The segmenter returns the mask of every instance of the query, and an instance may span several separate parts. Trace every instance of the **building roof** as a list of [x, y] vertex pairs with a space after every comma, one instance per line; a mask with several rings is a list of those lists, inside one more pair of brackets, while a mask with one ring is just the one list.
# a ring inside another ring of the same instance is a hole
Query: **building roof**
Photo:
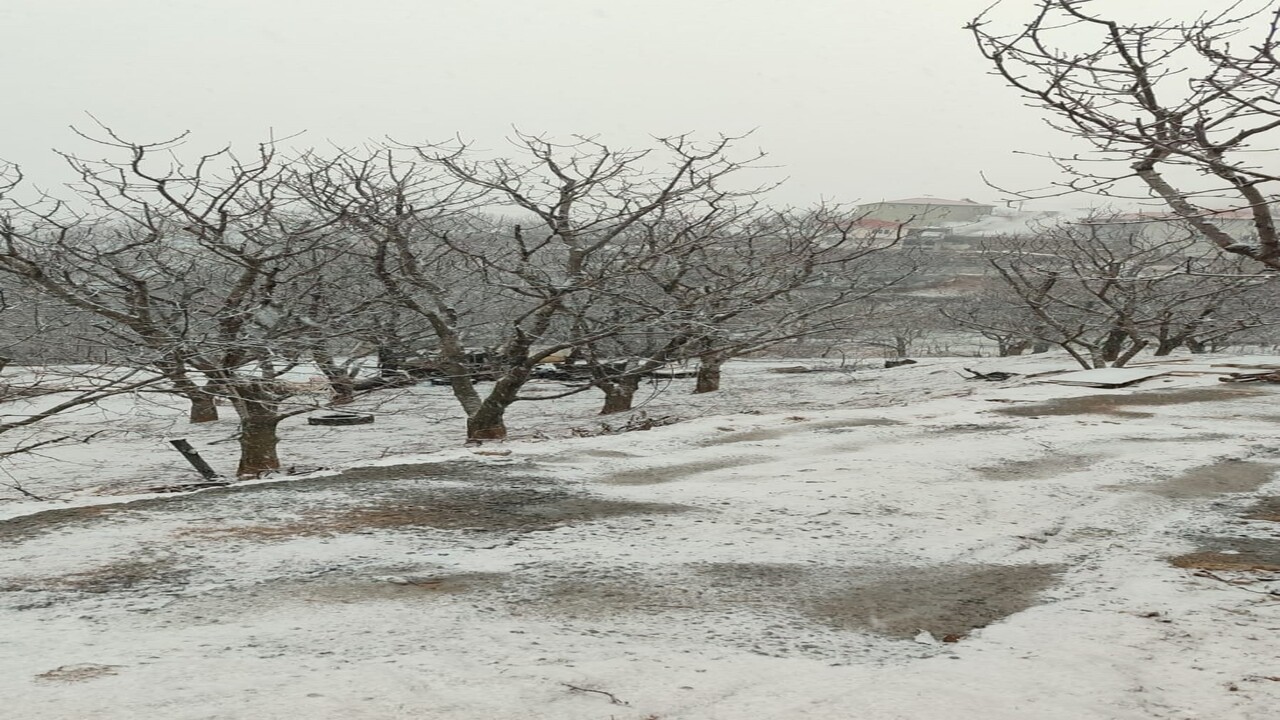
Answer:
[[860, 218], [853, 223], [860, 227], [872, 229], [897, 229], [903, 226], [904, 223], [880, 220], [869, 218]]
[[988, 207], [994, 207], [994, 206], [976, 202], [968, 199], [958, 200], [951, 200], [942, 198], [926, 197], [917, 197], [890, 201], [883, 201], [879, 204], [899, 204], [922, 205], [947, 206]]

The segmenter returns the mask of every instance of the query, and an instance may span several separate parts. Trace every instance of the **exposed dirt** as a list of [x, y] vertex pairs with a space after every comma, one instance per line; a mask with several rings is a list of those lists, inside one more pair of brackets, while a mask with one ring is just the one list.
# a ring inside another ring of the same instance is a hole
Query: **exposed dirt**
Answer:
[[1098, 457], [1084, 455], [1062, 454], [1024, 460], [1008, 461], [986, 466], [972, 468], [988, 480], [1033, 480], [1049, 478], [1059, 475], [1086, 469], [1098, 461]]
[[1193, 468], [1179, 475], [1157, 483], [1126, 487], [1139, 489], [1172, 499], [1186, 499], [1208, 497], [1223, 494], [1255, 491], [1270, 480], [1280, 466], [1268, 463], [1234, 460], [1225, 460], [1209, 465]]
[[1205, 442], [1228, 439], [1231, 435], [1223, 433], [1203, 433], [1187, 435], [1130, 436], [1117, 438], [1117, 441], [1141, 443], [1182, 443]]
[[1280, 496], [1267, 496], [1259, 499], [1248, 509], [1240, 516], [1244, 519], [1271, 522], [1280, 522]]
[[250, 539], [266, 541], [315, 536], [329, 536], [375, 530], [413, 531], [418, 529], [465, 530], [484, 532], [527, 532], [551, 529], [562, 525], [628, 515], [680, 512], [689, 508], [675, 505], [618, 501], [571, 495], [562, 491], [507, 486], [495, 488], [446, 487], [389, 493], [376, 502], [337, 504], [304, 510], [293, 519], [255, 518], [246, 523], [228, 525], [224, 522], [196, 526], [181, 532], [185, 536]]
[[672, 482], [696, 474], [749, 465], [764, 459], [759, 457], [732, 457], [683, 463], [653, 468], [643, 468], [618, 472], [606, 476], [602, 482], [619, 485], [645, 485]]
[[1176, 567], [1224, 571], [1260, 571], [1273, 572], [1280, 571], [1280, 539], [1229, 537], [1203, 537], [1198, 539], [1199, 551], [1170, 558], [1170, 562]]
[[354, 468], [334, 475], [300, 481], [294, 478], [282, 478], [279, 483], [262, 483], [212, 488], [195, 493], [81, 507], [50, 510], [0, 521], [0, 541], [12, 542], [53, 531], [75, 529], [107, 520], [126, 521], [154, 512], [168, 512], [202, 506], [206, 503], [229, 503], [261, 494], [278, 492], [284, 486], [300, 496], [310, 492], [343, 486], [348, 484], [430, 478], [447, 479], [478, 479], [485, 470], [493, 471], [491, 467], [481, 463], [451, 462]]
[[189, 574], [190, 570], [177, 567], [171, 558], [157, 559], [132, 559], [109, 563], [91, 570], [56, 576], [32, 576], [9, 578], [0, 587], [0, 592], [37, 591], [49, 591], [99, 593], [116, 592], [158, 583], [178, 584]]
[[854, 568], [767, 564], [706, 564], [689, 566], [681, 576], [656, 584], [641, 574], [560, 580], [526, 602], [543, 612], [575, 616], [619, 613], [660, 613], [683, 609], [720, 618], [734, 611], [779, 612], [807, 622], [841, 630], [869, 632], [900, 639], [914, 638], [922, 629], [939, 638], [956, 638], [1037, 604], [1037, 594], [1051, 586], [1062, 568], [1042, 565], [1014, 566], [972, 565]]
[[715, 446], [735, 443], [774, 440], [801, 433], [816, 431], [835, 431], [860, 427], [897, 425], [902, 423], [886, 418], [861, 418], [855, 419], [800, 423], [793, 425], [769, 428], [762, 428], [731, 433], [707, 440], [702, 445]]
[[315, 580], [285, 580], [260, 584], [237, 591], [237, 601], [242, 604], [264, 606], [286, 599], [291, 602], [322, 603], [357, 603], [388, 600], [397, 601], [415, 601], [462, 594], [491, 588], [501, 583], [506, 576], [500, 573], [429, 573], [396, 575], [366, 574], [359, 577], [349, 576], [328, 576]]
[[[601, 500], [568, 491], [542, 477], [522, 475], [512, 469], [483, 463], [448, 462], [360, 468], [330, 476], [303, 480], [216, 488], [192, 494], [86, 507], [51, 510], [0, 522], [0, 541], [15, 542], [49, 532], [76, 529], [107, 522], [132, 522], [147, 517], [218, 507], [223, 518], [214, 524], [192, 526], [187, 532], [192, 535], [235, 536], [265, 540], [372, 530], [425, 528], [494, 531], [529, 531], [621, 515], [677, 512], [686, 509], [678, 506]], [[463, 486], [439, 484], [446, 480]]]
[[1138, 418], [1153, 417], [1154, 413], [1130, 410], [1125, 408], [1138, 407], [1157, 407], [1202, 402], [1221, 402], [1270, 393], [1266, 390], [1251, 387], [1223, 386], [1187, 388], [1174, 390], [1127, 390], [1109, 394], [1099, 394], [1055, 399], [1037, 403], [996, 408], [993, 412], [1019, 417], [1062, 416], [1089, 414], [1102, 414], [1120, 417]]
[[48, 683], [69, 683], [82, 682], [102, 677], [118, 674], [117, 669], [123, 666], [115, 665], [107, 665], [88, 663], [62, 666], [36, 675], [37, 681]]
[[831, 594], [810, 606], [809, 613], [836, 627], [865, 629], [905, 639], [925, 629], [938, 639], [963, 637], [974, 630], [1036, 605], [1038, 594], [1052, 585], [1061, 568], [1050, 566], [959, 566], [925, 568], [895, 573], [895, 577], [860, 586], [856, 585]]

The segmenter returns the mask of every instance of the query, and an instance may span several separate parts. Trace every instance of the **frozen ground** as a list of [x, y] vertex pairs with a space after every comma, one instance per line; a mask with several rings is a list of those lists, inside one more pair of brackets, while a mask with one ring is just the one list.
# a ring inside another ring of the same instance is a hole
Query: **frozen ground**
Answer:
[[854, 373], [772, 374], [764, 361], [731, 365], [724, 393], [692, 398], [681, 385], [645, 406], [650, 416], [680, 416], [687, 421], [642, 432], [575, 438], [571, 428], [599, 429], [595, 396], [517, 409], [515, 440], [478, 449], [456, 448], [458, 422], [443, 388], [417, 388], [381, 403], [378, 423], [345, 429], [286, 425], [285, 462], [332, 468], [325, 474], [175, 496], [119, 495], [192, 479], [163, 436], [185, 435], [219, 468], [233, 461], [229, 422], [196, 430], [179, 424], [180, 409], [134, 399], [61, 422], [112, 423], [113, 433], [9, 469], [53, 503], [13, 500], [0, 513], [0, 692], [7, 712], [22, 718], [166, 719], [385, 718], [640, 720], [843, 718], [866, 720], [1270, 719], [1280, 704], [1280, 506], [1271, 477], [1280, 462], [1275, 386], [1222, 384], [1211, 374], [1158, 378], [1129, 389], [1103, 390], [1030, 382], [966, 382], [954, 371], [963, 366], [1028, 373], [1071, 366], [1060, 357], [1005, 360], [926, 360], [912, 367]]

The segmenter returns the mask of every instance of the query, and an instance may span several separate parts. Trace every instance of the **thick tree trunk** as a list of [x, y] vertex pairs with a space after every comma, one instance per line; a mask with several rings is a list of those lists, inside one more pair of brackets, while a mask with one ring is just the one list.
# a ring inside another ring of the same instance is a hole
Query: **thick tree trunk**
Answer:
[[507, 438], [507, 429], [505, 425], [505, 410], [516, 401], [520, 389], [528, 379], [529, 371], [524, 366], [510, 369], [496, 380], [493, 388], [473, 412], [468, 413], [467, 428], [467, 439], [473, 441], [498, 440]]
[[605, 401], [599, 414], [604, 415], [626, 412], [632, 409], [634, 396], [638, 388], [640, 380], [639, 376], [626, 375], [611, 382], [598, 385], [605, 394]]
[[1122, 330], [1117, 328], [1109, 331], [1102, 345], [1101, 350], [1102, 359], [1107, 362], [1112, 362], [1121, 356], [1125, 342], [1129, 336]]
[[1153, 353], [1154, 356], [1161, 357], [1167, 356], [1173, 352], [1178, 347], [1183, 343], [1179, 340], [1161, 339], [1158, 344], [1157, 347]]
[[189, 414], [189, 422], [194, 424], [217, 421], [219, 416], [215, 397], [203, 391], [198, 391], [187, 396], [190, 403]]
[[217, 421], [219, 416], [216, 404], [216, 398], [189, 377], [184, 364], [181, 360], [167, 360], [158, 366], [172, 385], [175, 393], [187, 399], [190, 403], [189, 412], [189, 422], [194, 424]]
[[379, 344], [377, 351], [377, 359], [379, 375], [384, 378], [391, 378], [399, 376], [403, 372], [404, 358], [400, 350], [389, 343]]
[[281, 467], [276, 448], [279, 441], [277, 430], [281, 417], [278, 411], [278, 399], [269, 387], [250, 382], [225, 383], [240, 419], [240, 458], [236, 475], [243, 477], [254, 477]]
[[331, 392], [330, 405], [339, 405], [348, 404], [354, 401], [354, 380], [348, 372], [336, 364], [330, 355], [318, 351], [313, 353], [313, 360], [324, 375], [330, 387]]
[[280, 463], [277, 452], [278, 440], [277, 430], [279, 419], [273, 412], [268, 415], [250, 416], [242, 419], [240, 439], [240, 457], [237, 475], [243, 477], [259, 476], [263, 473], [279, 469]]
[[998, 340], [998, 355], [1001, 357], [1013, 357], [1022, 355], [1030, 346], [1030, 342], [1024, 339], [1006, 339], [1004, 340]]
[[720, 390], [721, 374], [721, 369], [725, 359], [721, 356], [712, 354], [700, 356], [699, 361], [700, 362], [696, 377], [694, 394], [714, 392]]
[[507, 438], [507, 431], [504, 418], [506, 406], [485, 401], [477, 412], [469, 416], [467, 420], [467, 440], [501, 440]]

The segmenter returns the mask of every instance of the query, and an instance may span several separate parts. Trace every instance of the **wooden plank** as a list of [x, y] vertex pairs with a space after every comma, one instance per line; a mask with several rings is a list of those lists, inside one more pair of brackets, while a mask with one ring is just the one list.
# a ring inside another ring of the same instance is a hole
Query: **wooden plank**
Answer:
[[1042, 382], [1076, 386], [1104, 388], [1119, 388], [1134, 384], [1142, 381], [1167, 374], [1168, 370], [1151, 368], [1105, 368], [1067, 373]]

